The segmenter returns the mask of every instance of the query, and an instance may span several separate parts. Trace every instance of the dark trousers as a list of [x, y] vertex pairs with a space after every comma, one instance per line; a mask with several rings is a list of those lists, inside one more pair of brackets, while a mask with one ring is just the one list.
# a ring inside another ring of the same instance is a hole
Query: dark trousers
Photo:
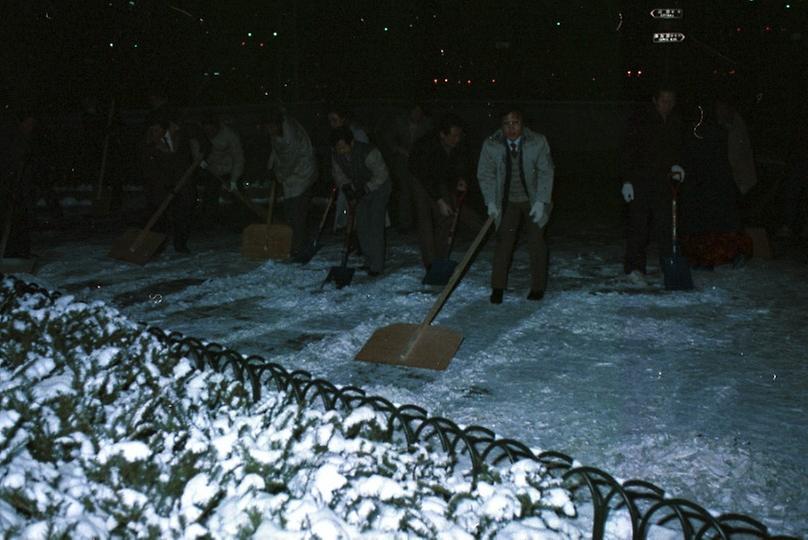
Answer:
[[626, 244], [624, 260], [624, 273], [629, 273], [636, 270], [646, 274], [647, 248], [653, 237], [657, 242], [661, 260], [672, 255], [672, 198], [671, 193], [639, 194], [632, 202], [628, 203], [628, 218], [626, 234]]
[[401, 230], [405, 230], [411, 228], [417, 218], [416, 210], [415, 189], [414, 184], [416, 181], [409, 172], [408, 167], [407, 158], [397, 153], [393, 153], [390, 160], [395, 183], [392, 198], [395, 211], [396, 225]]
[[380, 273], [384, 270], [385, 254], [385, 220], [387, 206], [391, 191], [391, 184], [387, 182], [377, 190], [369, 192], [356, 203], [356, 216], [355, 227], [360, 246], [370, 271]]
[[[440, 211], [437, 202], [430, 197], [419, 181], [415, 180], [413, 184], [415, 198], [416, 220], [417, 232], [423, 265], [428, 268], [435, 259], [446, 259], [448, 255], [448, 244], [453, 215], [443, 216]], [[446, 202], [451, 204], [451, 200]]]
[[283, 199], [283, 206], [286, 222], [292, 229], [292, 238], [291, 257], [294, 258], [300, 256], [306, 252], [309, 246], [308, 223], [307, 221], [310, 205], [311, 194], [309, 188], [303, 193], [295, 197]]
[[[190, 236], [191, 224], [195, 199], [191, 186], [185, 185], [173, 198], [165, 212], [154, 226], [154, 231], [171, 234], [174, 248], [185, 249]], [[148, 191], [148, 200], [150, 211], [153, 215], [170, 193], [170, 188], [162, 186], [151, 186]]]
[[522, 225], [527, 236], [529, 253], [532, 291], [544, 291], [547, 283], [548, 269], [548, 251], [544, 236], [544, 228], [535, 224], [529, 216], [530, 202], [509, 202], [504, 209], [499, 228], [497, 230], [491, 285], [495, 289], [505, 289], [507, 285], [507, 279], [519, 233]]

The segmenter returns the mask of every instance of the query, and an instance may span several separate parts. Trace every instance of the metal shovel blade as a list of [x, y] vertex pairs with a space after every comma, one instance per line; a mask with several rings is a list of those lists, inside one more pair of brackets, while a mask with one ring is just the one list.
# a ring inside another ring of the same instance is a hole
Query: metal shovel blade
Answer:
[[338, 266], [336, 267], [331, 267], [327, 276], [324, 283], [331, 281], [333, 281], [338, 290], [351, 283], [355, 270], [354, 268], [345, 266]]
[[442, 286], [446, 285], [453, 274], [458, 262], [446, 259], [441, 259], [433, 261], [428, 271], [422, 280], [422, 284], [427, 285], [437, 285]]
[[675, 253], [670, 257], [666, 257], [662, 262], [662, 266], [664, 277], [664, 285], [666, 290], [692, 290], [694, 287], [689, 264], [687, 258]]
[[459, 332], [440, 326], [425, 326], [407, 323], [395, 323], [376, 330], [361, 350], [356, 355], [356, 360], [438, 370], [445, 370], [448, 366], [463, 340], [463, 336]]

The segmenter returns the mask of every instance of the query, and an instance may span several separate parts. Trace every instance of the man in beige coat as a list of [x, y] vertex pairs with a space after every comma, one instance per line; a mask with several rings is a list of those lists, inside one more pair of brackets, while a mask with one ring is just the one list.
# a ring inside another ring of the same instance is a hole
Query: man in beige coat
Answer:
[[548, 254], [544, 233], [552, 208], [552, 196], [554, 169], [548, 142], [544, 136], [524, 127], [523, 114], [520, 108], [512, 106], [505, 109], [501, 115], [502, 127], [484, 141], [478, 165], [477, 177], [490, 216], [495, 219], [497, 229], [496, 244], [491, 282], [492, 290], [490, 301], [494, 304], [501, 304], [509, 270], [521, 225], [527, 237], [530, 260], [531, 284], [528, 300], [539, 300], [543, 298], [547, 280]]
[[272, 148], [267, 168], [273, 172], [276, 179], [282, 186], [283, 194], [283, 206], [287, 223], [291, 226], [293, 233], [291, 256], [292, 260], [302, 260], [306, 258], [309, 242], [307, 222], [311, 196], [311, 187], [317, 179], [318, 171], [313, 148], [309, 136], [301, 124], [278, 107], [271, 111], [265, 122], [271, 138]]

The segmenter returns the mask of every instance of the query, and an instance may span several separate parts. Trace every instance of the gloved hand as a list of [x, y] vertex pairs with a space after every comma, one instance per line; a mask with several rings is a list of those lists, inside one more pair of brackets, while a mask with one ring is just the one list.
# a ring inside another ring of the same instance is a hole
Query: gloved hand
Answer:
[[685, 172], [683, 168], [679, 165], [673, 165], [670, 171], [671, 179], [678, 182], [683, 182], [685, 178]]
[[499, 216], [499, 210], [494, 202], [490, 202], [487, 206], [487, 212], [489, 216], [495, 219]]
[[625, 182], [622, 187], [621, 192], [626, 203], [630, 202], [634, 200], [634, 193], [633, 184], [629, 182]]
[[203, 159], [199, 164], [199, 168], [203, 170], [206, 170], [208, 167], [209, 166], [207, 161]]
[[529, 215], [533, 220], [537, 224], [541, 223], [543, 217], [545, 213], [544, 203], [540, 201], [536, 201], [531, 208]]
[[438, 207], [441, 214], [446, 217], [450, 216], [453, 212], [451, 206], [442, 199], [438, 199], [437, 202]]

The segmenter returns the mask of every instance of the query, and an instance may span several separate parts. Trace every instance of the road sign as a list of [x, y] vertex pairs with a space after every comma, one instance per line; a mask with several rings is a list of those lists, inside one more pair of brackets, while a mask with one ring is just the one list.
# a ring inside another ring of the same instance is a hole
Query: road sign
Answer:
[[683, 9], [679, 8], [654, 8], [650, 13], [653, 18], [658, 19], [681, 19], [683, 16]]
[[663, 32], [659, 33], [653, 33], [653, 43], [679, 43], [685, 41], [685, 34], [678, 32]]

